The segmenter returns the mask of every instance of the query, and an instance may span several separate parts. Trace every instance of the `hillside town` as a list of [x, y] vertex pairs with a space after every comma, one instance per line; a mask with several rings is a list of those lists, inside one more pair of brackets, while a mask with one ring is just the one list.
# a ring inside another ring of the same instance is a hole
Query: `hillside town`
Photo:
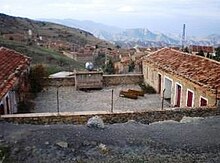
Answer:
[[[220, 45], [211, 45], [187, 44], [187, 40], [182, 40], [182, 43], [167, 43], [149, 44], [142, 46], [125, 47], [117, 42], [109, 42], [96, 37], [91, 33], [84, 30], [68, 27], [58, 24], [0, 14], [0, 158], [0, 162], [112, 162], [220, 162], [220, 131], [219, 117], [220, 113]], [[196, 139], [199, 135], [202, 139]]]

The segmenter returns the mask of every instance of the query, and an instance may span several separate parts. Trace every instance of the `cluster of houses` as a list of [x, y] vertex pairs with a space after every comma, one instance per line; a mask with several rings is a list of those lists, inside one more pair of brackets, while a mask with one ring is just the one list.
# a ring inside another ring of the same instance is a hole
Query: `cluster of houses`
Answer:
[[[181, 107], [186, 108], [207, 106], [210, 107], [214, 107], [218, 105], [220, 98], [220, 63], [211, 59], [189, 53], [184, 52], [170, 48], [154, 49], [144, 49], [130, 49], [129, 54], [123, 53], [119, 57], [119, 63], [115, 63], [115, 66], [119, 66], [118, 70], [122, 70], [124, 73], [124, 65], [127, 65], [132, 60], [141, 66], [140, 68], [143, 75], [145, 84], [151, 85], [161, 97], [168, 101], [173, 107]], [[30, 58], [27, 57], [13, 50], [2, 47], [0, 49], [0, 114], [10, 114], [17, 113], [18, 103], [24, 100], [25, 94], [28, 90], [28, 74], [30, 70]], [[92, 47], [88, 47], [93, 51]]]

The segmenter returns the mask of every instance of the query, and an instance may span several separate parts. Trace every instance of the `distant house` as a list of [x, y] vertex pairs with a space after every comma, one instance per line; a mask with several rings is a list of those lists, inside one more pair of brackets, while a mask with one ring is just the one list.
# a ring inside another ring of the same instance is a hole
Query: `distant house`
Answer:
[[189, 52], [193, 54], [195, 54], [203, 52], [204, 56], [207, 57], [209, 56], [207, 55], [209, 55], [213, 56], [214, 54], [214, 47], [212, 46], [204, 46], [194, 45], [190, 45], [189, 48]]
[[163, 48], [147, 56], [143, 59], [143, 66], [144, 82], [154, 87], [161, 96], [163, 96], [163, 89], [164, 91], [164, 98], [169, 101], [171, 105], [178, 107], [189, 107], [212, 106], [216, 106], [220, 98], [220, 63], [206, 58], [191, 54], [182, 52], [167, 48]]
[[131, 63], [131, 56], [130, 58], [129, 54], [122, 54], [124, 55], [119, 55], [119, 57], [120, 61], [114, 63], [114, 67], [116, 71], [115, 73], [121, 74], [124, 73], [128, 73], [128, 69], [130, 68], [128, 68], [130, 61]]
[[17, 109], [18, 103], [19, 102], [24, 100], [24, 93], [29, 90], [28, 89], [28, 81], [27, 83], [28, 78], [28, 74], [30, 66], [30, 58], [27, 57], [13, 50], [8, 49], [1, 46], [0, 51], [0, 114], [10, 114], [17, 113]]

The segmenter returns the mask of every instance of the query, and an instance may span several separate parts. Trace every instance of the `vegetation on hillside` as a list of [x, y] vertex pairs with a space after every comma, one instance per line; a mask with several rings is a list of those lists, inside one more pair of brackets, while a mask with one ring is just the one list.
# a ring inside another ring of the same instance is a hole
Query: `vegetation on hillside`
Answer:
[[218, 61], [220, 61], [220, 46], [215, 49], [216, 51], [214, 59]]
[[109, 59], [109, 60], [106, 64], [104, 68], [104, 72], [108, 74], [114, 74], [115, 72], [114, 63], [113, 65], [112, 59]]
[[55, 51], [51, 49], [49, 49], [35, 45], [29, 45], [29, 46], [24, 43], [18, 42], [11, 40], [6, 40], [0, 37], [0, 47], [3, 46], [7, 48], [13, 49], [25, 55], [26, 55], [32, 59], [32, 64], [43, 64], [47, 65], [47, 69], [49, 74], [57, 72], [62, 70], [71, 71], [74, 69], [81, 69], [83, 68], [83, 64], [75, 61], [62, 55], [58, 52]]

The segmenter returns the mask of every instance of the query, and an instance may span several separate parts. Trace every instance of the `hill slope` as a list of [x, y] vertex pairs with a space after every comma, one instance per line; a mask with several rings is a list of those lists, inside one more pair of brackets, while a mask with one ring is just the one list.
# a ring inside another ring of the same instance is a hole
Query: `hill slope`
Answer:
[[26, 55], [32, 58], [32, 64], [41, 63], [46, 64], [50, 67], [53, 67], [53, 71], [75, 69], [79, 69], [83, 68], [83, 64], [77, 62], [62, 55], [62, 51], [68, 50], [73, 51], [73, 50], [77, 51], [79, 49], [83, 48], [87, 45], [93, 46], [97, 45], [100, 47], [113, 47], [113, 45], [105, 41], [99, 39], [95, 37], [90, 33], [79, 29], [67, 27], [62, 25], [40, 21], [31, 20], [31, 19], [10, 16], [0, 13], [0, 46], [2, 46], [13, 49]]
[[70, 47], [74, 45], [79, 46], [84, 46], [87, 44], [94, 45], [99, 44], [104, 46], [108, 45], [108, 43], [95, 37], [90, 33], [83, 30], [78, 29], [64, 26], [65, 25], [60, 25], [58, 24], [40, 21], [37, 21], [25, 18], [15, 17], [9, 16], [4, 14], [0, 14], [0, 34], [6, 38], [11, 35], [15, 35], [13, 39], [18, 40], [23, 41], [31, 38], [33, 40], [31, 41], [41, 40], [43, 43], [48, 44], [52, 42], [56, 42], [59, 41], [66, 44], [70, 46]]
[[43, 64], [47, 65], [48, 71], [50, 74], [53, 73], [60, 71], [65, 70], [82, 69], [84, 66], [83, 64], [70, 59], [51, 49], [49, 49], [35, 45], [28, 46], [24, 43], [18, 42], [15, 41], [2, 39], [2, 37], [0, 37], [0, 47], [3, 46], [7, 48], [13, 49], [28, 56], [28, 57], [32, 58], [32, 64]]

